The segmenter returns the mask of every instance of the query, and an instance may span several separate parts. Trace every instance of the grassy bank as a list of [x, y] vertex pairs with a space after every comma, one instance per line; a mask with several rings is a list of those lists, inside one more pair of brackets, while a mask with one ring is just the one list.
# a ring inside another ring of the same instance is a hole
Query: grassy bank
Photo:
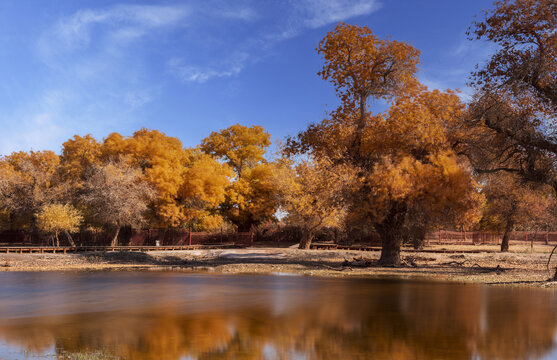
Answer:
[[[557, 286], [557, 283], [546, 281], [552, 274], [546, 269], [546, 262], [553, 246], [537, 245], [532, 248], [528, 245], [516, 245], [507, 253], [497, 252], [497, 246], [456, 246], [444, 245], [427, 247], [428, 252], [403, 252], [404, 266], [397, 268], [388, 268], [377, 266], [379, 252], [368, 252], [333, 250], [317, 250], [303, 251], [296, 249], [241, 249], [174, 251], [154, 251], [146, 253], [135, 252], [127, 253], [105, 253], [97, 252], [73, 254], [0, 254], [0, 271], [43, 271], [148, 270], [204, 271], [219, 273], [287, 273], [306, 275], [339, 277], [350, 276], [396, 276], [430, 278], [434, 279], [502, 285]], [[454, 253], [436, 253], [431, 250], [454, 250]], [[556, 256], [552, 262], [557, 263]]]

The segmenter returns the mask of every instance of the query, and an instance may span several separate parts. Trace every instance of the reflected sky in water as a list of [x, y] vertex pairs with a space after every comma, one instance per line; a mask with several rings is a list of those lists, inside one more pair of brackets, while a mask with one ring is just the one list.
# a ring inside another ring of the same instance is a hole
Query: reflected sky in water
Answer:
[[25, 354], [44, 357], [60, 354], [100, 354], [126, 359], [457, 359], [535, 359], [556, 358], [557, 298], [554, 290], [519, 288], [506, 288], [391, 279], [327, 279], [292, 276], [207, 275], [164, 272], [22, 273], [0, 272], [0, 359], [21, 359]]

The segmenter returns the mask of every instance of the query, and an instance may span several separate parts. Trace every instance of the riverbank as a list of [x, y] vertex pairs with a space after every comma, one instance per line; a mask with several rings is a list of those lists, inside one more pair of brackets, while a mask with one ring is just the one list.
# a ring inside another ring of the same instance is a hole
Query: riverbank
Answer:
[[[256, 273], [267, 274], [272, 273], [335, 277], [358, 276], [397, 276], [480, 283], [496, 285], [515, 285], [549, 287], [557, 287], [557, 283], [547, 281], [553, 274], [546, 269], [547, 260], [553, 247], [549, 245], [537, 245], [532, 248], [528, 245], [513, 245], [508, 253], [497, 252], [498, 247], [486, 245], [476, 246], [456, 246], [444, 245], [427, 247], [424, 252], [402, 252], [404, 266], [396, 268], [379, 267], [377, 263], [380, 252], [371, 252], [332, 250], [311, 250], [305, 251], [287, 248], [258, 248], [211, 250], [133, 252], [96, 252], [72, 254], [0, 254], [0, 271], [86, 271], [109, 270], [119, 271], [134, 270], [168, 270], [223, 273]], [[552, 260], [552, 265], [557, 264], [557, 255]], [[444, 251], [437, 253], [432, 251]]]

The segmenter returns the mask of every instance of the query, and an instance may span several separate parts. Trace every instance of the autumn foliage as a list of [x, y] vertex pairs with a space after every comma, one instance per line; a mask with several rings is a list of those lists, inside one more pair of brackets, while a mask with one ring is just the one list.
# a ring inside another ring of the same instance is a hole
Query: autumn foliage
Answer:
[[83, 218], [80, 212], [72, 206], [68, 204], [59, 204], [56, 203], [43, 206], [37, 215], [38, 228], [46, 232], [54, 235], [56, 241], [56, 245], [60, 246], [59, 235], [62, 231], [66, 233], [71, 243], [73, 243], [69, 234], [71, 232], [75, 232], [78, 230]]
[[[319, 51], [326, 61], [320, 76], [332, 83], [342, 104], [319, 124], [313, 124], [296, 138], [290, 139], [287, 153], [303, 153], [351, 168], [353, 177], [347, 189], [348, 209], [347, 217], [353, 222], [366, 223], [381, 235], [383, 246], [381, 262], [386, 265], [398, 265], [400, 261], [400, 248], [405, 236], [404, 232], [408, 222], [412, 221], [412, 213], [428, 211], [426, 217], [434, 219], [450, 208], [466, 212], [473, 204], [477, 191], [471, 173], [464, 160], [455, 153], [453, 145], [458, 134], [455, 128], [464, 106], [453, 92], [430, 91], [418, 82], [415, 75], [419, 52], [408, 44], [377, 38], [369, 28], [340, 24], [320, 42]], [[367, 103], [369, 98], [386, 100], [391, 105], [387, 110], [372, 112]]]
[[502, 0], [469, 30], [470, 37], [491, 41], [500, 47], [487, 63], [472, 74], [471, 82], [477, 92], [469, 103], [463, 103], [456, 90], [430, 90], [416, 79], [421, 52], [408, 43], [378, 36], [367, 27], [340, 23], [318, 43], [317, 51], [324, 63], [317, 75], [332, 85], [338, 97], [338, 107], [297, 135], [288, 138], [279, 155], [270, 154], [271, 136], [263, 127], [237, 124], [211, 133], [195, 148], [184, 147], [180, 140], [156, 130], [140, 129], [128, 137], [115, 132], [102, 139], [77, 135], [63, 143], [60, 155], [50, 151], [15, 152], [0, 159], [0, 224], [7, 229], [39, 230], [56, 235], [86, 228], [106, 228], [114, 232], [113, 245], [117, 244], [119, 231], [124, 226], [166, 228], [212, 231], [225, 228], [248, 232], [261, 224], [280, 221], [301, 229], [301, 248], [309, 248], [317, 232], [329, 228], [350, 233], [352, 226], [379, 233], [382, 240], [381, 264], [399, 266], [401, 244], [411, 241], [419, 248], [427, 231], [445, 228], [482, 228], [507, 234], [519, 227], [552, 227], [557, 185], [555, 129], [556, 11], [554, 2], [546, 0]]

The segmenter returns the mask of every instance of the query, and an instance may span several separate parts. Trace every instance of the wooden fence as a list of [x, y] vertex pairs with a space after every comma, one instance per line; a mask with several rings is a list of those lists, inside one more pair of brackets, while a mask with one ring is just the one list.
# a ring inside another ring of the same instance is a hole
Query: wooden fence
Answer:
[[[489, 232], [482, 232], [478, 231], [474, 232], [460, 231], [447, 231], [441, 230], [427, 235], [426, 238], [426, 244], [468, 244], [472, 245], [481, 244], [500, 244], [504, 234]], [[509, 242], [522, 243], [551, 244], [557, 244], [557, 232], [544, 231], [534, 232], [517, 231], [510, 233]]]
[[[425, 241], [425, 245], [466, 245], [495, 244], [500, 244], [502, 240], [503, 234], [491, 232], [473, 231], [451, 231], [441, 230], [426, 234]], [[510, 234], [509, 242], [514, 243], [557, 244], [557, 232], [544, 231], [536, 232], [515, 231]], [[364, 236], [357, 237], [354, 239], [349, 239], [349, 243], [376, 246], [381, 246], [381, 237], [376, 233], [371, 233]]]
[[[119, 233], [118, 241], [118, 245], [135, 246], [168, 246], [175, 245], [180, 246], [203, 245], [211, 245], [234, 244], [240, 246], [253, 246], [256, 236], [254, 232], [240, 232], [236, 233], [222, 232], [192, 232], [186, 229], [159, 229], [137, 230], [125, 229]], [[5, 231], [0, 233], [0, 246], [25, 245], [39, 245], [44, 246], [53, 245], [52, 237], [39, 233], [19, 231]], [[102, 231], [98, 232], [84, 231], [70, 235], [77, 246], [106, 246], [110, 245], [114, 233]], [[68, 245], [69, 242], [63, 233], [59, 235], [61, 245]]]
[[[192, 232], [186, 229], [153, 229], [141, 230], [123, 229], [120, 233], [117, 245], [126, 246], [174, 246], [217, 245], [230, 244], [246, 247], [252, 246], [281, 247], [289, 246], [299, 242], [301, 234], [297, 231], [283, 231], [279, 230], [271, 233], [245, 232]], [[442, 230], [426, 234], [425, 245], [434, 245], [438, 244], [457, 245], [500, 244], [502, 239], [502, 234], [487, 232], [448, 231]], [[0, 246], [32, 245], [53, 246], [52, 237], [37, 233], [18, 231], [5, 231], [0, 233]], [[356, 245], [381, 246], [381, 238], [376, 232], [346, 238], [338, 237], [335, 232], [333, 235], [317, 237], [314, 241], [334, 243], [341, 245]], [[539, 231], [541, 232], [512, 232], [510, 236], [510, 243], [557, 244], [557, 232]], [[72, 235], [73, 240], [77, 246], [108, 246], [111, 242], [113, 233], [104, 231], [98, 232], [83, 231]], [[60, 245], [65, 246], [70, 244], [62, 233], [60, 239]]]

